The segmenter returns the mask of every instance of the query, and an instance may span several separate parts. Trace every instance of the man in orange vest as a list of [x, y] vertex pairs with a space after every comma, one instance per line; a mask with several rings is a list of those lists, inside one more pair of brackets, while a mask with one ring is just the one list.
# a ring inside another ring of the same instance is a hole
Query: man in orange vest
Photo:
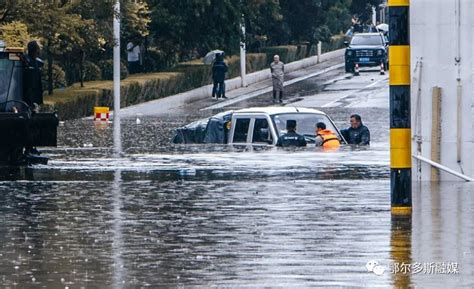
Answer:
[[316, 124], [316, 138], [315, 142], [316, 146], [321, 146], [325, 149], [338, 149], [340, 146], [340, 142], [338, 138], [331, 130], [327, 129], [325, 123], [321, 122], [320, 122]]

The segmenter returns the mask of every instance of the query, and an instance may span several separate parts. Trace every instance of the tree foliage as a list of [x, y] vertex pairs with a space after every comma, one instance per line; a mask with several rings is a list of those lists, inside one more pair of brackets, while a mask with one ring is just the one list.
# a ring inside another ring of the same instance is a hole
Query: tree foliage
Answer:
[[350, 6], [350, 10], [352, 14], [358, 17], [361, 21], [362, 22], [366, 22], [370, 20], [371, 18], [372, 12], [372, 8], [373, 6], [378, 7], [384, 1], [380, 0], [352, 0]]
[[0, 39], [6, 42], [8, 46], [19, 47], [25, 47], [30, 40], [31, 36], [29, 35], [27, 26], [25, 23], [17, 21], [14, 21], [6, 23], [0, 25]]
[[[145, 0], [139, 1], [121, 0], [121, 8], [122, 46], [131, 40], [144, 43], [148, 50], [160, 56], [159, 62], [170, 65], [180, 60], [186, 60], [205, 55], [209, 50], [222, 49], [229, 55], [238, 52], [241, 40], [246, 39], [248, 50], [259, 51], [263, 46], [274, 45], [296, 44], [302, 42], [315, 43], [319, 41], [328, 41], [331, 36], [345, 31], [350, 26], [351, 16], [355, 14], [362, 18], [370, 15], [371, 6], [380, 4], [381, 0], [172, 0]], [[32, 38], [39, 39], [43, 43], [44, 56], [48, 61], [49, 76], [51, 77], [53, 61], [64, 69], [69, 84], [83, 78], [84, 61], [95, 63], [111, 59], [114, 43], [112, 34], [113, 0], [54, 0], [42, 1], [20, 0], [2, 0], [0, 4], [0, 17], [1, 35], [13, 35], [22, 39], [20, 45], [24, 46], [26, 39]], [[245, 39], [240, 27], [243, 22], [246, 28]]]

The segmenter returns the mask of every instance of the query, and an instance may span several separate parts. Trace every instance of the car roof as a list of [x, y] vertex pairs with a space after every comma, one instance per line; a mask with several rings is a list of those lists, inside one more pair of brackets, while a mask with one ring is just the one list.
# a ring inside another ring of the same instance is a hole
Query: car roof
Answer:
[[247, 108], [235, 111], [234, 113], [239, 113], [243, 114], [250, 113], [262, 113], [270, 115], [282, 114], [287, 113], [308, 113], [321, 114], [326, 115], [325, 113], [319, 110], [310, 108], [300, 107], [255, 107], [251, 108]]

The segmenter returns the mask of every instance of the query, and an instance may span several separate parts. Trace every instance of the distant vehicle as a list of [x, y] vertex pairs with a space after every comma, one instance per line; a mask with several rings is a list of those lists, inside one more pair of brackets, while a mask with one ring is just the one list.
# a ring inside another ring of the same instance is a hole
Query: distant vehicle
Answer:
[[381, 33], [358, 33], [353, 36], [351, 42], [345, 42], [347, 47], [345, 53], [345, 72], [354, 72], [355, 65], [357, 64], [361, 67], [366, 66], [379, 66], [383, 64], [386, 71], [388, 68], [388, 42], [385, 36]]
[[304, 135], [308, 143], [314, 143], [316, 138], [315, 131], [315, 125], [319, 122], [324, 122], [328, 129], [332, 130], [338, 137], [342, 143], [346, 143], [341, 133], [334, 123], [324, 112], [314, 109], [309, 108], [287, 107], [257, 107], [231, 111], [227, 111], [216, 115], [210, 118], [203, 119], [177, 129], [172, 143], [197, 144], [213, 144], [252, 145], [276, 145], [279, 136], [286, 133], [286, 120], [297, 120], [297, 133]]
[[0, 41], [0, 133], [2, 140], [0, 143], [0, 165], [26, 165], [38, 163], [43, 164], [47, 164], [49, 158], [39, 155], [34, 155], [24, 154], [25, 147], [30, 146], [38, 147], [45, 146], [57, 146], [57, 129], [59, 122], [56, 113], [35, 113], [23, 100], [23, 89], [25, 84], [23, 76], [24, 64], [22, 60], [23, 56], [23, 48], [17, 48], [5, 47], [4, 41]]

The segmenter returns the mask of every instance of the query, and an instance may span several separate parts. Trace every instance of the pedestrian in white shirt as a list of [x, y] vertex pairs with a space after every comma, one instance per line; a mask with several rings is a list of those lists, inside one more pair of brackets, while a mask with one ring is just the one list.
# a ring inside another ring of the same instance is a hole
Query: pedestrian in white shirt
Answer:
[[131, 74], [139, 73], [140, 71], [140, 45], [134, 41], [130, 41], [127, 45], [127, 56], [129, 72]]

